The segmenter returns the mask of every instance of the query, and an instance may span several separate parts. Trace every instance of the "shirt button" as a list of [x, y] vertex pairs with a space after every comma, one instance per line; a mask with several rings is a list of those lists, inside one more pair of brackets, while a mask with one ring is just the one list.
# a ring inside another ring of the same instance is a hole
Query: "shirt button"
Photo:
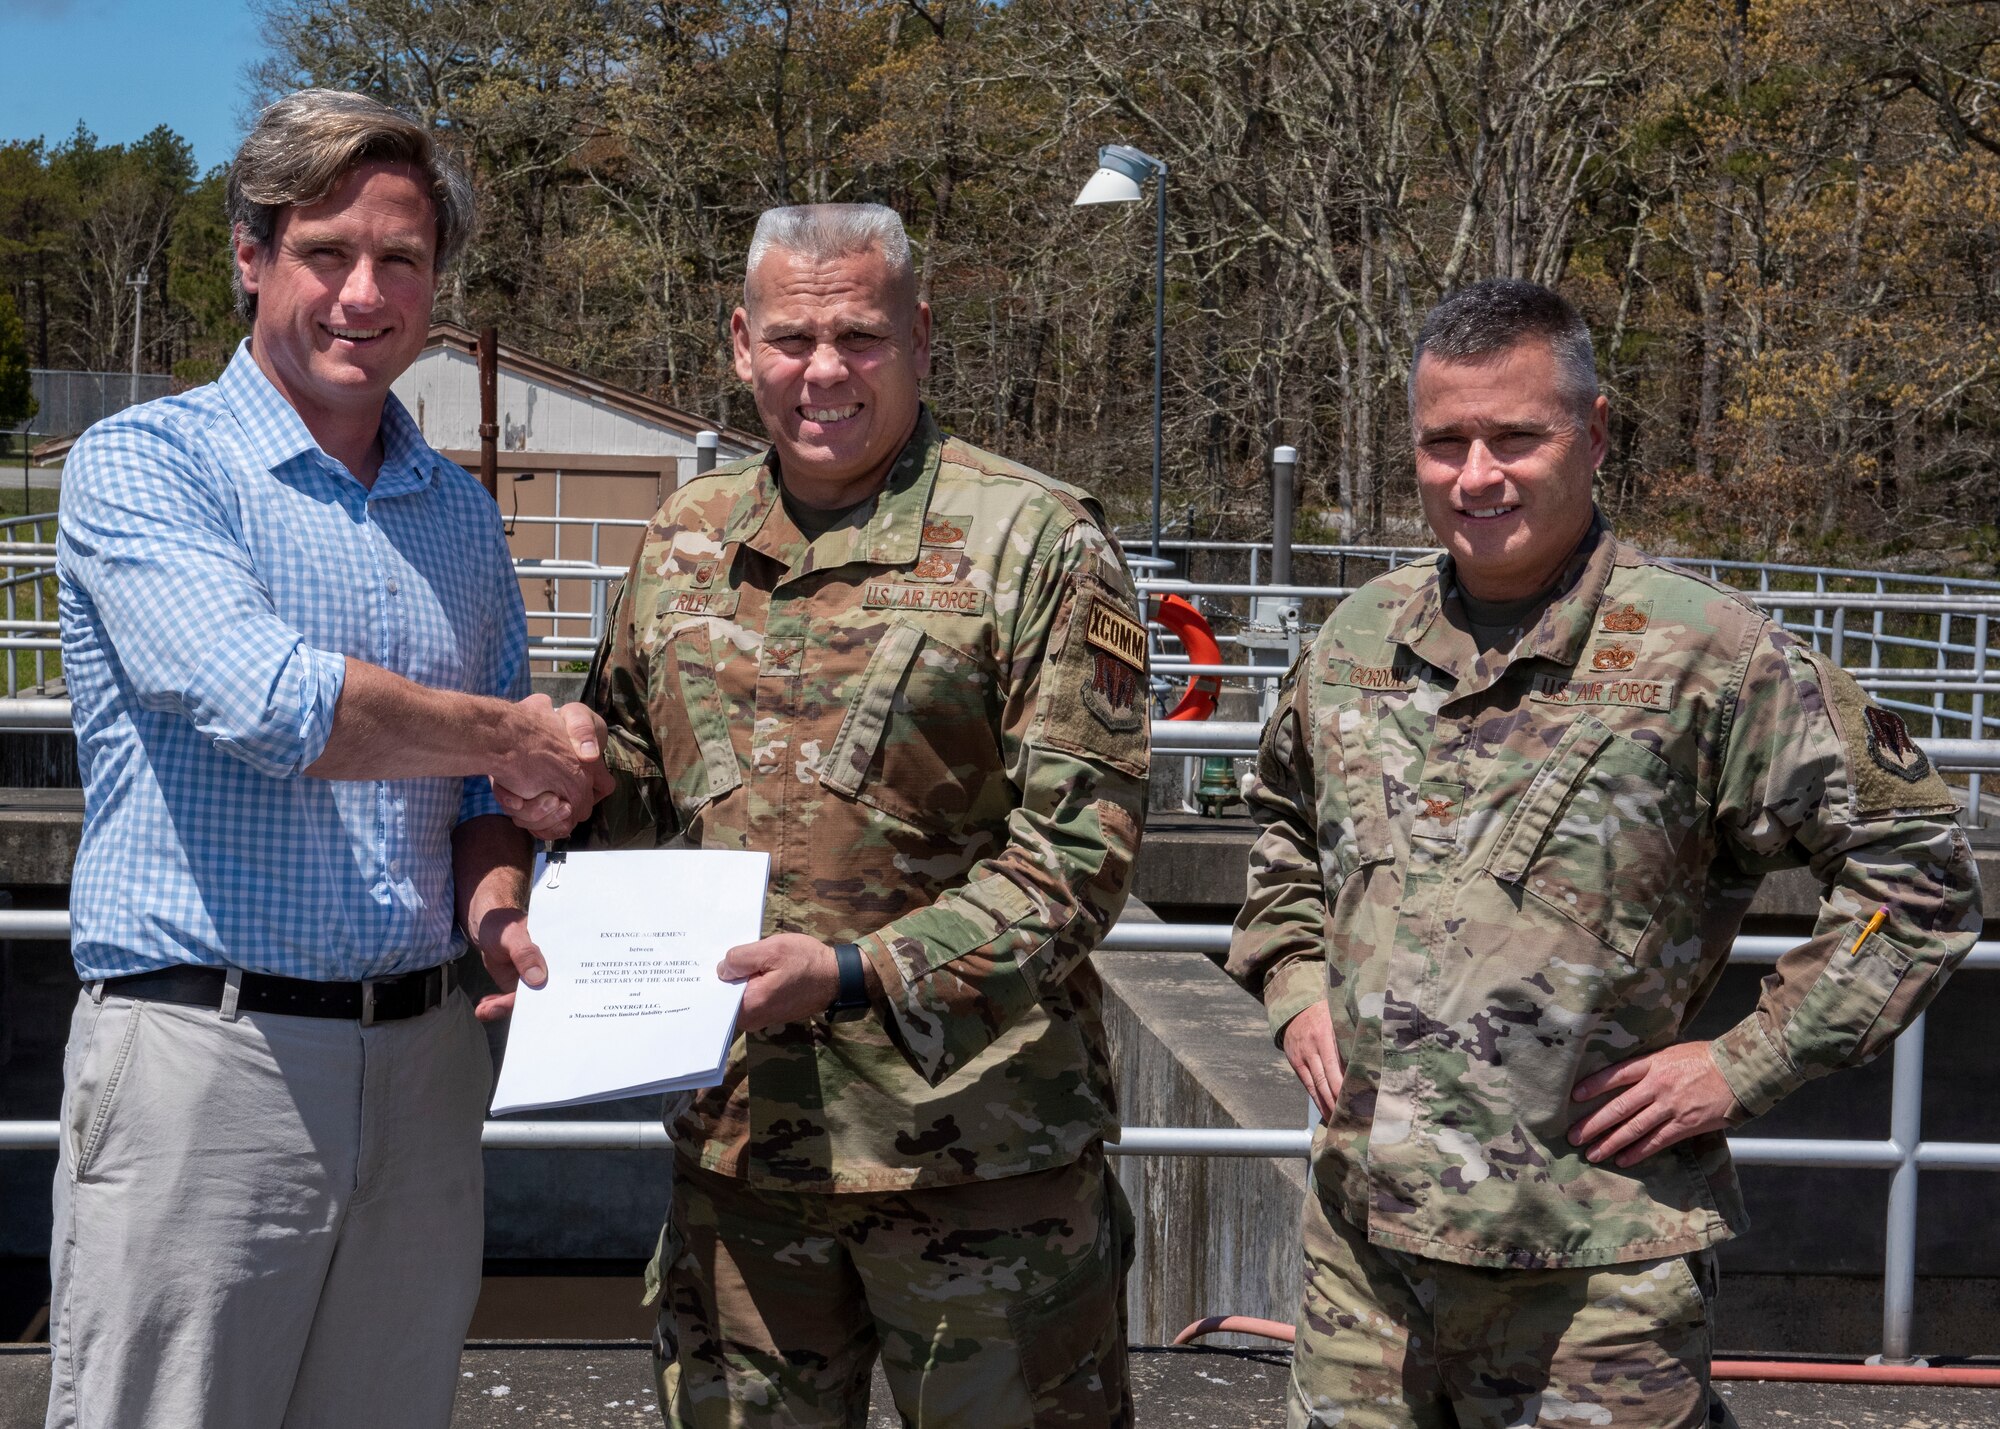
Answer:
[[389, 578], [386, 583], [386, 588], [389, 593], [394, 594], [398, 592], [399, 588], [398, 581], [394, 578]]

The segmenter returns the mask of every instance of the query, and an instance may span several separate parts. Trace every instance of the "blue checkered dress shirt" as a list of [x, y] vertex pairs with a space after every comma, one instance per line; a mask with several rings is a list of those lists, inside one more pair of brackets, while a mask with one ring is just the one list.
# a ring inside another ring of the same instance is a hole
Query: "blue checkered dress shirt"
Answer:
[[427, 685], [517, 699], [528, 693], [525, 616], [497, 508], [476, 481], [427, 445], [400, 402], [389, 396], [381, 428], [386, 459], [371, 490], [325, 454], [242, 345], [218, 382], [124, 411], [95, 425], [76, 442], [64, 469], [57, 559], [63, 651], [85, 788], [85, 820], [71, 887], [73, 957], [84, 981], [190, 962], [324, 980], [352, 980], [426, 968], [454, 954], [451, 833], [461, 820], [498, 811], [485, 778], [329, 781], [303, 775], [328, 742], [348, 655]]

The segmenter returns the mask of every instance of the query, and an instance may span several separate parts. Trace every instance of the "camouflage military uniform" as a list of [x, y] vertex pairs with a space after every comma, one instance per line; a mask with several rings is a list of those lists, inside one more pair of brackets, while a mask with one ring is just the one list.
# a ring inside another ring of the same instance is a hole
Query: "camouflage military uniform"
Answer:
[[[1086, 957], [1122, 907], [1140, 835], [1146, 763], [1145, 642], [1118, 550], [1078, 492], [939, 434], [927, 412], [870, 508], [808, 542], [786, 514], [770, 459], [721, 469], [681, 487], [654, 520], [620, 598], [592, 682], [620, 788], [599, 811], [597, 837], [767, 851], [772, 859], [765, 929], [857, 943], [881, 979], [885, 997], [860, 1020], [791, 1024], [738, 1040], [722, 1085], [699, 1095], [673, 1127], [680, 1155], [704, 1172], [709, 1229], [730, 1223], [732, 1178], [745, 1217], [768, 1224], [768, 1207], [804, 1194], [880, 1195], [886, 1222], [913, 1203], [892, 1194], [1028, 1176], [1061, 1168], [1114, 1213], [1106, 1177], [1081, 1161], [1117, 1126], [1097, 978]], [[785, 1397], [784, 1423], [848, 1423], [842, 1403], [812, 1407], [824, 1378], [780, 1361], [775, 1381], [746, 1370], [758, 1327], [702, 1322], [703, 1286], [679, 1283], [727, 1253], [712, 1243], [666, 1255], [667, 1335], [681, 1344], [676, 1423], [755, 1422], [757, 1397]], [[1102, 1317], [1122, 1307], [1120, 1237], [1106, 1232], [1026, 1267], [1013, 1291], [1044, 1277], [1100, 1321], [1047, 1327], [1069, 1351], [1064, 1373], [1108, 1383], [1114, 1410], [1123, 1399], [1123, 1332]], [[786, 1277], [787, 1263], [846, 1254], [802, 1221], [791, 1250], [736, 1258], [743, 1277]], [[812, 1307], [829, 1322], [882, 1320], [886, 1300], [846, 1265], [850, 1301]], [[1048, 1365], [1025, 1344], [1015, 1369]], [[949, 1376], [954, 1356], [939, 1350], [931, 1373]], [[1072, 1422], [1121, 1422], [1101, 1408]]]
[[[1605, 1066], [1674, 1044], [1713, 988], [1762, 875], [1808, 862], [1826, 889], [1815, 935], [1781, 962], [1753, 1014], [1713, 1043], [1713, 1058], [1746, 1114], [1760, 1113], [1810, 1077], [1872, 1057], [1921, 1009], [1977, 934], [1977, 880], [1950, 794], [1894, 717], [1870, 704], [1851, 679], [1725, 589], [1654, 561], [1615, 540], [1598, 518], [1566, 569], [1558, 596], [1515, 648], [1478, 652], [1441, 561], [1419, 562], [1374, 581], [1342, 603], [1296, 670], [1262, 745], [1252, 804], [1262, 825], [1230, 959], [1233, 973], [1264, 998], [1274, 1030], [1325, 997], [1346, 1075], [1332, 1120], [1315, 1151], [1320, 1208], [1363, 1230], [1368, 1245], [1456, 1265], [1543, 1271], [1694, 1254], [1744, 1228], [1743, 1203], [1721, 1134], [1693, 1138], [1628, 1169], [1587, 1163], [1565, 1134], [1590, 1109], [1569, 1099], [1575, 1083]], [[1848, 949], [1879, 904], [1891, 918], [1855, 955]]]

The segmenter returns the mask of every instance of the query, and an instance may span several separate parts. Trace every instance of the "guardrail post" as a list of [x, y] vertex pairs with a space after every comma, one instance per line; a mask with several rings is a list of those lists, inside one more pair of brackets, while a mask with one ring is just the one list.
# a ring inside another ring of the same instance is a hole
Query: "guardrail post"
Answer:
[[1918, 1219], [1918, 1149], [1921, 1139], [1925, 1014], [1918, 1015], [1895, 1042], [1890, 1135], [1900, 1160], [1892, 1176], [1887, 1212], [1883, 1291], [1883, 1333], [1880, 1363], [1909, 1363], [1916, 1269], [1916, 1243]]
[[1272, 479], [1273, 549], [1271, 571], [1271, 584], [1281, 586], [1290, 585], [1292, 580], [1291, 564], [1294, 509], [1294, 482], [1298, 451], [1293, 446], [1281, 445], [1274, 449], [1272, 455]]
[[[1989, 616], [1982, 614], [1975, 617], [1975, 684], [1977, 688], [1972, 698], [1970, 737], [1981, 740], [1988, 738], [1984, 691], [1988, 669]], [[1983, 827], [1983, 778], [1975, 771], [1969, 779], [1969, 806], [1972, 827]]]
[[[1295, 596], [1254, 596], [1245, 647], [1252, 664], [1289, 666], [1301, 636], [1298, 629], [1299, 604]], [[1296, 448], [1280, 445], [1272, 450], [1272, 553], [1269, 584], [1282, 587], [1291, 584], [1293, 484], [1297, 458]], [[1263, 684], [1259, 718], [1268, 719], [1276, 703], [1279, 677], [1252, 677]]]

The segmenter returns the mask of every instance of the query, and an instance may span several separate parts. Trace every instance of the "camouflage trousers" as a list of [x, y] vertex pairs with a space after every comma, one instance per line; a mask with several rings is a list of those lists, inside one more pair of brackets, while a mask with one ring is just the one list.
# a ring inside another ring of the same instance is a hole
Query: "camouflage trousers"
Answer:
[[1615, 1429], [1689, 1429], [1736, 1425], [1727, 1407], [1709, 1386], [1710, 1318], [1717, 1282], [1713, 1251], [1618, 1265], [1547, 1271], [1518, 1271], [1457, 1265], [1385, 1249], [1309, 1192], [1304, 1219], [1305, 1287], [1288, 1398], [1288, 1429], [1512, 1429], [1516, 1426], [1611, 1426]]
[[1030, 1429], [1061, 1425], [1127, 1429], [1133, 1418], [1127, 1377], [1124, 1281], [1132, 1246], [1130, 1213], [1099, 1146], [1070, 1166], [998, 1180], [901, 1192], [828, 1194], [770, 1192], [678, 1162], [673, 1205], [660, 1250], [662, 1300], [655, 1346], [663, 1417], [675, 1429], [865, 1425], [872, 1367], [879, 1356], [903, 1425], [932, 1429]]

